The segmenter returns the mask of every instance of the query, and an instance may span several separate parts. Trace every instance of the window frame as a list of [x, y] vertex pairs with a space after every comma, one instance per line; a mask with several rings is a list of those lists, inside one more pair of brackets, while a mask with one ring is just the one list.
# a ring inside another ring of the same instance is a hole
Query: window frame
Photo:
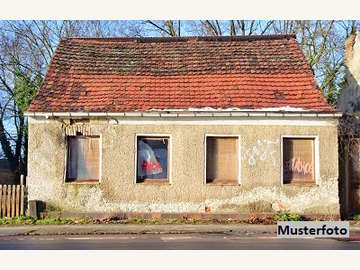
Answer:
[[[135, 136], [135, 150], [134, 154], [135, 158], [134, 157], [135, 162], [134, 163], [134, 185], [172, 185], [172, 136], [171, 134], [161, 133], [136, 133]], [[167, 171], [168, 177], [167, 181], [160, 181], [156, 179], [152, 180], [148, 179], [143, 182], [138, 182], [137, 179], [137, 174], [138, 166], [137, 168], [138, 154], [138, 138], [141, 137], [159, 138], [164, 137], [168, 139], [168, 158]]]
[[[71, 184], [69, 185], [75, 184], [79, 185], [80, 184], [85, 184], [96, 185], [101, 183], [102, 175], [102, 136], [101, 134], [97, 135], [84, 135], [80, 134], [82, 135], [66, 135], [65, 138], [65, 160], [64, 173], [63, 182], [66, 184]], [[99, 179], [97, 180], [71, 180], [67, 179], [68, 161], [69, 150], [68, 147], [69, 147], [68, 140], [69, 137], [77, 137], [94, 138], [98, 138], [99, 140], [98, 145], [99, 143], [99, 165], [98, 163], [99, 169]]]
[[[204, 168], [203, 173], [204, 171], [203, 184], [206, 186], [240, 186], [241, 184], [241, 164], [242, 160], [241, 151], [241, 136], [238, 134], [218, 134], [206, 133], [204, 137]], [[237, 155], [238, 159], [238, 169], [237, 182], [233, 184], [220, 184], [222, 183], [215, 184], [211, 183], [207, 183], [207, 138], [209, 137], [223, 137], [236, 138], [238, 141], [238, 151]]]
[[[281, 135], [280, 152], [280, 180], [281, 186], [309, 186], [314, 185], [318, 186], [320, 182], [320, 169], [319, 148], [319, 136], [317, 135]], [[293, 183], [284, 183], [284, 174], [283, 170], [284, 170], [283, 166], [284, 156], [284, 151], [283, 147], [284, 139], [303, 139], [313, 139], [314, 141], [314, 159], [315, 168], [314, 183], [303, 183], [299, 182]]]

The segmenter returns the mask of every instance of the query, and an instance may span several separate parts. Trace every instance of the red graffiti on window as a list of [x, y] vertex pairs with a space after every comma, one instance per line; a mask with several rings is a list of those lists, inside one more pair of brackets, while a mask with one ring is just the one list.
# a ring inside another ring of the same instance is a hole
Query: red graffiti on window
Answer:
[[147, 171], [159, 170], [161, 173], [162, 169], [161, 166], [159, 162], [151, 161], [153, 162], [148, 162], [145, 160], [143, 160], [142, 165], [142, 171], [146, 171], [149, 172]]

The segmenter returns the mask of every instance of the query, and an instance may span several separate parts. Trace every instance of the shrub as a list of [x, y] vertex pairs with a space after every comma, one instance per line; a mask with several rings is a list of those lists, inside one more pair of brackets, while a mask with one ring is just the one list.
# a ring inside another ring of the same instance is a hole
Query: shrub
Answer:
[[292, 213], [288, 211], [279, 211], [281, 212], [277, 212], [274, 216], [274, 221], [300, 221], [301, 219], [300, 215], [296, 213]]
[[352, 218], [349, 219], [356, 221], [360, 221], [360, 214], [356, 214], [350, 217]]

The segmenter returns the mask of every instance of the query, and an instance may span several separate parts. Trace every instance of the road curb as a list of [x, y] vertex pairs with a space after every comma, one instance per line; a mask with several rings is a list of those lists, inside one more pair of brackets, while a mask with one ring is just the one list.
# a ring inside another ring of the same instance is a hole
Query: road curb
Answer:
[[[16, 226], [4, 225], [0, 226], [0, 237], [11, 236], [35, 236], [58, 235], [105, 235], [128, 234], [211, 234], [221, 234], [241, 236], [245, 237], [274, 236], [276, 237], [277, 232], [276, 225], [258, 225], [240, 224], [225, 225], [213, 224], [189, 225], [191, 224], [161, 225], [123, 224], [87, 224], [85, 225], [14, 225]], [[356, 227], [351, 229], [350, 236], [351, 239], [360, 239], [360, 227]]]
[[5, 236], [37, 235], [89, 235], [94, 234], [98, 235], [115, 234], [191, 234], [195, 233], [200, 234], [231, 234], [248, 236], [271, 235], [276, 234], [276, 225], [215, 225], [132, 225], [117, 225], [109, 224], [107, 225], [37, 225], [15, 226], [8, 226], [0, 227], [0, 237]]

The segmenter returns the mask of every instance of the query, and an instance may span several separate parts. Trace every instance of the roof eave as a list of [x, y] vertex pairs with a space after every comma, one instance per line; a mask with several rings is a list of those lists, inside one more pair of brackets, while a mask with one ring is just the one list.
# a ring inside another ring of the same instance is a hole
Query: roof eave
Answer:
[[247, 111], [242, 111], [149, 111], [140, 112], [142, 111], [116, 112], [25, 112], [25, 116], [32, 117], [41, 117], [48, 118], [52, 117], [67, 118], [92, 117], [144, 117], [142, 118], [151, 117], [221, 117], [282, 117], [293, 118], [297, 117], [304, 118], [338, 118], [342, 117], [342, 113], [339, 111], [257, 111], [251, 110]]

